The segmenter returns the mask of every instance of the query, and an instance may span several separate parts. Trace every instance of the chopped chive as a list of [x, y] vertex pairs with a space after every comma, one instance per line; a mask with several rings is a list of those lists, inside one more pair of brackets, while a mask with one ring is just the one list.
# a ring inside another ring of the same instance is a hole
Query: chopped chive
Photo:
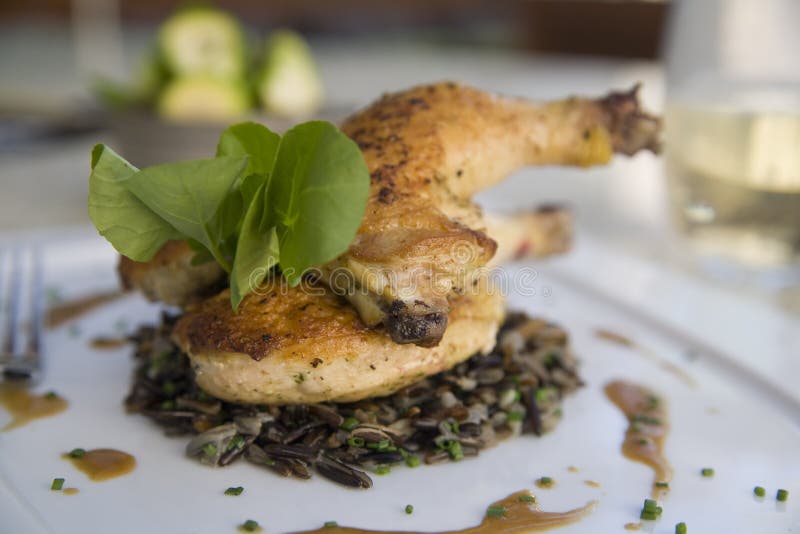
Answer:
[[641, 432], [643, 428], [643, 426], [639, 423], [633, 423], [630, 427], [633, 432]]
[[645, 499], [643, 509], [647, 511], [655, 511], [657, 507], [657, 501], [652, 499]]
[[543, 387], [541, 388], [537, 388], [535, 392], [535, 399], [536, 403], [540, 403], [546, 401], [549, 397], [552, 390], [553, 392], [553, 388], [549, 387]]
[[50, 490], [54, 491], [58, 491], [62, 490], [65, 480], [64, 478], [54, 478], [52, 482]]
[[676, 524], [675, 529], [675, 534], [687, 534], [687, 528], [685, 522], [681, 522]]
[[490, 518], [500, 518], [504, 517], [506, 512], [505, 507], [501, 506], [491, 506], [487, 508], [486, 516]]
[[655, 481], [655, 486], [659, 488], [668, 488], [669, 486], [668, 482], [658, 481], [656, 483]]
[[405, 513], [409, 515], [413, 514], [414, 509], [413, 505], [409, 504], [405, 506]]
[[350, 437], [347, 441], [348, 445], [355, 447], [364, 447], [365, 443], [365, 439], [358, 437]]
[[714, 470], [715, 469], [706, 467], [701, 469], [701, 475], [704, 477], [710, 477], [714, 476]]
[[544, 476], [539, 479], [539, 484], [545, 486], [549, 486], [553, 484], [553, 480], [552, 478], [547, 476]]
[[765, 488], [760, 486], [756, 486], [753, 491], [756, 496], [760, 497], [764, 497], [766, 493]]
[[79, 448], [75, 448], [68, 453], [68, 456], [72, 458], [82, 458], [86, 453], [85, 449]]
[[661, 425], [660, 419], [650, 416], [643, 414], [636, 414], [631, 418], [634, 423], [640, 423], [657, 426]]
[[357, 427], [361, 423], [358, 419], [354, 417], [348, 417], [342, 423], [340, 428], [347, 431], [350, 431]]
[[390, 473], [391, 469], [392, 468], [388, 465], [378, 465], [375, 469], [375, 473], [378, 475], [384, 475]]
[[244, 490], [244, 488], [240, 486], [238, 487], [231, 487], [227, 488], [224, 492], [225, 495], [233, 496], [237, 496], [241, 495]]
[[334, 528], [338, 527], [338, 523], [335, 521], [326, 521], [323, 526], [325, 528]]
[[232, 450], [236, 448], [240, 448], [245, 443], [245, 439], [240, 435], [236, 434], [226, 446], [226, 451]]
[[458, 461], [464, 458], [464, 454], [461, 445], [459, 441], [453, 440], [446, 449], [450, 455], [452, 460]]
[[254, 520], [250, 519], [247, 519], [241, 526], [242, 529], [248, 532], [254, 532], [258, 530], [260, 528], [258, 522]]
[[171, 410], [176, 408], [176, 404], [175, 401], [171, 400], [165, 400], [167, 401], [163, 401], [160, 405], [161, 410]]
[[784, 489], [778, 489], [776, 495], [776, 499], [781, 502], [786, 502], [788, 499], [788, 491]]
[[644, 446], [648, 444], [649, 444], [649, 440], [645, 438], [641, 438], [637, 440], [637, 444], [640, 446]]
[[216, 455], [217, 451], [217, 446], [212, 443], [206, 443], [202, 448], [203, 453], [208, 457], [212, 457]]
[[536, 500], [534, 496], [528, 494], [524, 494], [524, 495], [519, 496], [518, 499], [519, 502], [532, 503], [536, 502]]
[[642, 510], [640, 515], [640, 519], [645, 520], [654, 521], [658, 518], [655, 512], [650, 512], [643, 510]]
[[373, 449], [379, 451], [386, 451], [391, 445], [391, 440], [385, 439], [378, 442], [373, 442], [366, 444], [366, 448]]
[[418, 467], [421, 463], [421, 461], [419, 457], [414, 455], [413, 455], [406, 457], [406, 465], [411, 468]]
[[525, 418], [524, 417], [523, 413], [518, 411], [512, 411], [507, 413], [507, 421], [511, 422], [516, 421], [521, 421]]
[[47, 400], [56, 400], [60, 398], [59, 394], [57, 392], [50, 390], [52, 391], [49, 391], [44, 394], [44, 398]]
[[169, 381], [166, 381], [162, 386], [162, 392], [166, 395], [174, 395], [176, 390], [176, 386], [173, 382]]
[[514, 402], [519, 402], [521, 399], [521, 393], [520, 391], [515, 389], [514, 392]]
[[266, 458], [264, 462], [264, 464], [271, 467], [276, 465], [276, 461], [271, 458]]
[[658, 397], [654, 395], [649, 395], [647, 401], [647, 409], [649, 410], [653, 410], [657, 408], [659, 404], [659, 399]]

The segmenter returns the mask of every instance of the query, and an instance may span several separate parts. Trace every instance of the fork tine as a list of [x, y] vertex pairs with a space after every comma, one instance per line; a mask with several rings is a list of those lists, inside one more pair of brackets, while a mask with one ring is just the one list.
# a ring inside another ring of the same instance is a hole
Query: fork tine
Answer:
[[41, 250], [37, 245], [32, 250], [31, 257], [30, 304], [30, 331], [28, 343], [27, 357], [38, 365], [42, 346], [43, 324], [43, 279]]
[[16, 326], [19, 320], [20, 280], [20, 255], [18, 250], [15, 249], [11, 252], [9, 261], [10, 265], [10, 273], [7, 279], [7, 285], [8, 296], [6, 302], [6, 335], [3, 347], [3, 353], [10, 356], [15, 354], [17, 337]]

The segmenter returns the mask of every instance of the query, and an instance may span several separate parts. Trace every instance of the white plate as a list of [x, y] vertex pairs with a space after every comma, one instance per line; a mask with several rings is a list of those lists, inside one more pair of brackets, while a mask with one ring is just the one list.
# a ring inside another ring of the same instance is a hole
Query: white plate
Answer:
[[[714, 354], [686, 358], [698, 348], [662, 325], [583, 289], [544, 266], [535, 284], [535, 296], [510, 295], [510, 306], [557, 322], [569, 330], [587, 384], [564, 403], [565, 418], [555, 431], [541, 438], [524, 437], [506, 442], [476, 458], [453, 464], [412, 469], [397, 468], [387, 476], [374, 476], [374, 488], [367, 491], [345, 490], [317, 476], [310, 481], [283, 479], [243, 462], [221, 469], [208, 469], [182, 456], [186, 439], [165, 437], [160, 429], [142, 416], [125, 415], [122, 405], [133, 364], [129, 348], [95, 351], [87, 344], [94, 336], [114, 334], [115, 324], [123, 320], [129, 327], [157, 320], [158, 308], [134, 296], [110, 304], [48, 334], [46, 378], [40, 390], [55, 389], [72, 403], [66, 413], [0, 434], [0, 532], [169, 532], [174, 533], [231, 532], [248, 517], [256, 520], [270, 533], [316, 528], [329, 520], [362, 528], [430, 531], [458, 529], [479, 523], [488, 504], [520, 489], [532, 489], [544, 509], [559, 512], [598, 499], [597, 511], [581, 522], [558, 530], [565, 533], [624, 532], [623, 524], [636, 521], [653, 479], [647, 466], [627, 460], [619, 451], [627, 420], [602, 394], [603, 384], [614, 378], [630, 379], [652, 387], [668, 400], [672, 426], [665, 450], [676, 472], [661, 520], [644, 528], [655, 532], [674, 533], [674, 523], [685, 521], [690, 532], [790, 532], [800, 524], [800, 403], [795, 396], [775, 395], [767, 381]], [[69, 298], [115, 287], [114, 254], [101, 239], [84, 234], [47, 241], [45, 249], [47, 283]], [[114, 447], [134, 454], [139, 464], [133, 474], [101, 483], [92, 483], [59, 456], [74, 447]], [[694, 389], [631, 350], [596, 338], [595, 331], [600, 327], [619, 332], [690, 373], [700, 386]], [[48, 490], [53, 478], [61, 476], [81, 493], [72, 497]], [[545, 474], [557, 480], [556, 488], [537, 490], [532, 482]], [[790, 490], [789, 503], [777, 504], [773, 495], [778, 487]], [[223, 496], [224, 488], [241, 485], [246, 489], [240, 497]], [[767, 487], [767, 497], [760, 500], [753, 497], [754, 485]], [[714, 467], [714, 478], [700, 477], [700, 468]], [[414, 504], [413, 516], [403, 513], [405, 504]], [[584, 480], [598, 481], [601, 488], [585, 486]], [[8, 417], [0, 412], [0, 426]]]

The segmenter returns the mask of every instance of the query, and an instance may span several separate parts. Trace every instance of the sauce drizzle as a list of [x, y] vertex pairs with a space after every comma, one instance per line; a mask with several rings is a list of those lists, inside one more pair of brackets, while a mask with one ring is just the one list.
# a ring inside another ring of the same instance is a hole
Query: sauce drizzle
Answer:
[[[672, 477], [672, 469], [663, 453], [664, 444], [669, 428], [666, 411], [663, 401], [653, 392], [642, 386], [621, 380], [615, 380], [605, 386], [605, 394], [625, 415], [629, 421], [621, 451], [627, 458], [647, 465], [652, 468], [655, 474], [655, 482], [669, 482]], [[654, 482], [652, 496], [658, 498], [665, 494], [668, 489], [659, 487]]]
[[93, 349], [104, 350], [113, 350], [127, 345], [131, 340], [126, 337], [113, 338], [105, 337], [97, 337], [91, 340], [90, 345]]
[[22, 385], [10, 383], [0, 383], [0, 404], [12, 415], [12, 420], [3, 427], [0, 431], [7, 431], [25, 425], [33, 420], [55, 415], [65, 410], [68, 406], [68, 401], [60, 396], [52, 394], [36, 395], [31, 393], [28, 388]]
[[46, 319], [46, 325], [50, 328], [55, 328], [96, 308], [121, 297], [125, 294], [120, 291], [113, 291], [88, 296], [77, 300], [67, 302], [50, 307], [47, 312]]
[[136, 462], [135, 457], [127, 453], [113, 449], [101, 448], [86, 451], [82, 456], [78, 458], [72, 457], [68, 454], [61, 455], [63, 458], [69, 460], [81, 471], [87, 475], [90, 480], [97, 481], [103, 481], [130, 473], [136, 467]]
[[[447, 531], [439, 534], [500, 534], [518, 532], [531, 532], [542, 531], [567, 525], [574, 523], [582, 519], [594, 511], [597, 501], [591, 501], [582, 507], [564, 512], [546, 512], [539, 509], [537, 504], [525, 502], [525, 498], [531, 495], [529, 491], [523, 490], [514, 493], [503, 499], [492, 504], [491, 507], [502, 507], [504, 511], [503, 517], [492, 517], [486, 516], [479, 525], [455, 531]], [[423, 534], [405, 531], [375, 531], [343, 526], [325, 527], [315, 530], [299, 532], [294, 534], [371, 534], [375, 533], [392, 534]]]
[[652, 350], [646, 347], [639, 345], [629, 338], [620, 334], [604, 329], [596, 329], [595, 336], [600, 339], [631, 349], [635, 353], [651, 361], [664, 370], [672, 374], [681, 380], [690, 387], [696, 387], [696, 383], [690, 375], [680, 367], [662, 358]]

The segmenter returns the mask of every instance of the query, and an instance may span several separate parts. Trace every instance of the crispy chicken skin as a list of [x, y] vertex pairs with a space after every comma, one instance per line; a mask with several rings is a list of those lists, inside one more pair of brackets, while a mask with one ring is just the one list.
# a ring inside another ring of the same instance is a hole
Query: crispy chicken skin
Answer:
[[436, 346], [447, 327], [449, 300], [471, 282], [471, 273], [488, 263], [496, 252], [496, 243], [487, 236], [479, 207], [470, 200], [474, 193], [491, 186], [522, 166], [550, 164], [586, 166], [608, 163], [614, 152], [631, 155], [642, 149], [657, 151], [659, 120], [640, 111], [635, 91], [614, 93], [599, 99], [574, 98], [542, 104], [516, 98], [502, 97], [453, 83], [442, 83], [414, 88], [385, 96], [344, 122], [341, 129], [360, 146], [371, 174], [371, 191], [363, 222], [349, 251], [323, 268], [323, 280], [335, 287], [349, 283], [353, 288], [351, 300], [367, 325], [384, 324], [394, 342]]
[[438, 346], [429, 348], [409, 344], [397, 345], [382, 331], [365, 327], [352, 306], [321, 284], [290, 288], [278, 281], [274, 287], [263, 286], [259, 292], [250, 294], [242, 301], [239, 313], [232, 313], [227, 290], [187, 311], [179, 320], [173, 332], [173, 339], [190, 358], [198, 384], [210, 394], [231, 402], [259, 404], [292, 404], [330, 401], [345, 402], [389, 394], [426, 376], [446, 370], [477, 352], [487, 352], [493, 347], [496, 333], [504, 313], [503, 297], [498, 294], [490, 294], [482, 285], [476, 292], [454, 298], [448, 319], [450, 325]]
[[225, 273], [217, 263], [210, 262], [199, 265], [192, 265], [193, 251], [185, 241], [168, 241], [149, 262], [136, 262], [121, 255], [118, 267], [118, 273], [124, 290], [138, 289], [150, 300], [161, 301], [169, 305], [183, 307], [193, 302], [212, 295], [221, 288]]

